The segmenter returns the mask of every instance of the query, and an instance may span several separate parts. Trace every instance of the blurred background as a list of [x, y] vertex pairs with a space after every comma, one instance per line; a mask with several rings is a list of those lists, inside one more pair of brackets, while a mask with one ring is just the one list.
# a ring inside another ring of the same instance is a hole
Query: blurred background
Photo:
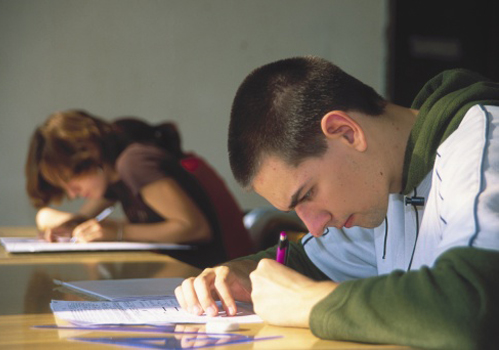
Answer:
[[[35, 210], [29, 204], [25, 190], [24, 165], [30, 134], [51, 112], [72, 108], [81, 108], [109, 120], [122, 116], [137, 116], [152, 123], [168, 120], [176, 122], [182, 134], [184, 149], [195, 151], [216, 167], [244, 210], [269, 205], [254, 193], [244, 193], [233, 180], [227, 157], [227, 130], [232, 100], [237, 88], [247, 74], [256, 67], [283, 58], [302, 55], [317, 55], [332, 61], [394, 102], [408, 106], [423, 83], [442, 70], [455, 67], [469, 68], [499, 81], [499, 23], [493, 16], [499, 13], [498, 1], [488, 0], [468, 2], [412, 0], [403, 1], [389, 0], [170, 0], [0, 0], [0, 226], [34, 225]], [[63, 203], [62, 209], [72, 210], [82, 203]]]

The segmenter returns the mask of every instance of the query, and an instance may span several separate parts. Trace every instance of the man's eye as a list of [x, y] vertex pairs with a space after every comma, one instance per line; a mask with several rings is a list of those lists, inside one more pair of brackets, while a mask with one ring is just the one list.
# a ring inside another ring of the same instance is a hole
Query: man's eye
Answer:
[[312, 189], [310, 190], [303, 196], [301, 201], [306, 201], [310, 199], [311, 199], [313, 193]]

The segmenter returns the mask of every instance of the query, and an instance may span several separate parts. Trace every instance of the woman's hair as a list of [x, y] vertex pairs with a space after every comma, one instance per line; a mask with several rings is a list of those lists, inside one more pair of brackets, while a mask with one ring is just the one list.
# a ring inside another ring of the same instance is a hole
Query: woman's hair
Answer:
[[113, 121], [113, 125], [123, 132], [129, 142], [136, 142], [153, 144], [168, 151], [172, 155], [179, 159], [184, 156], [181, 145], [181, 137], [175, 124], [170, 122], [165, 122], [155, 125], [151, 125], [148, 123], [134, 117], [121, 117]]
[[106, 164], [113, 166], [117, 158], [127, 145], [133, 142], [150, 143], [166, 149], [178, 158], [182, 156], [180, 137], [174, 125], [170, 123], [164, 123], [157, 126], [152, 126], [136, 118], [129, 117], [117, 119], [113, 124], [82, 110], [68, 110], [51, 114], [45, 123], [37, 128], [31, 137], [25, 169], [27, 181], [27, 192], [34, 207], [43, 207], [52, 202], [60, 202], [66, 195], [59, 185], [73, 177], [94, 172]]

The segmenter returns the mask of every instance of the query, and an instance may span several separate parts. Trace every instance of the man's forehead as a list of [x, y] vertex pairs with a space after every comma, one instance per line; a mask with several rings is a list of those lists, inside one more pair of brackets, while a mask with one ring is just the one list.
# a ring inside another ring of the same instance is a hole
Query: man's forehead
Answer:
[[269, 181], [275, 177], [273, 176], [281, 176], [294, 170], [293, 168], [287, 164], [280, 158], [274, 155], [267, 155], [262, 157], [259, 163], [258, 169], [253, 179], [252, 186], [255, 187], [255, 185], [261, 184], [262, 182]]
[[267, 156], [263, 158], [258, 171], [255, 176], [252, 183], [252, 189], [258, 194], [266, 199], [277, 208], [283, 210], [288, 210], [288, 205], [293, 194], [301, 185], [304, 180], [303, 176], [299, 175], [299, 167], [297, 168], [286, 163], [276, 156]]

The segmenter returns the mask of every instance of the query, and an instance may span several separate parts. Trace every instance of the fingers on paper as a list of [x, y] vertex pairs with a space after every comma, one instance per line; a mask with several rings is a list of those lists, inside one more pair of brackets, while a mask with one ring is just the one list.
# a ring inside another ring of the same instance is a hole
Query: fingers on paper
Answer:
[[48, 228], [50, 229], [45, 230], [43, 236], [44, 240], [48, 242], [53, 242], [55, 241], [55, 237], [53, 233], [53, 229]]
[[[177, 300], [179, 304], [184, 310], [188, 310], [188, 304], [184, 296], [183, 285], [184, 284], [182, 284], [175, 288], [174, 292]], [[183, 283], [190, 283], [186, 281], [193, 278], [189, 278], [185, 280], [184, 279]]]
[[46, 229], [43, 233], [43, 238], [45, 241], [52, 242], [58, 242], [66, 240], [71, 236], [71, 231], [68, 231], [67, 227], [61, 226], [57, 226], [59, 227], [54, 227]]
[[185, 310], [196, 315], [200, 315], [204, 312], [209, 316], [217, 316], [219, 312], [218, 306], [215, 301], [218, 297], [221, 300], [223, 308], [228, 315], [235, 315], [237, 311], [235, 301], [231, 292], [229, 283], [230, 271], [228, 267], [224, 266], [206, 269], [198, 277], [185, 279], [181, 285], [175, 289], [175, 295], [181, 307]]
[[236, 304], [230, 289], [229, 284], [229, 275], [230, 271], [229, 267], [225, 266], [220, 266], [214, 282], [215, 289], [226, 313], [231, 316], [235, 315], [237, 311]]
[[203, 311], [199, 302], [197, 294], [194, 285], [195, 278], [192, 277], [187, 279], [182, 282], [181, 286], [177, 287], [175, 291], [175, 294], [179, 303], [183, 309], [193, 314], [197, 315], [201, 315]]
[[212, 292], [216, 275], [216, 269], [205, 269], [194, 281], [194, 286], [197, 297], [202, 309], [209, 316], [214, 316], [218, 315], [218, 308], [213, 297]]

